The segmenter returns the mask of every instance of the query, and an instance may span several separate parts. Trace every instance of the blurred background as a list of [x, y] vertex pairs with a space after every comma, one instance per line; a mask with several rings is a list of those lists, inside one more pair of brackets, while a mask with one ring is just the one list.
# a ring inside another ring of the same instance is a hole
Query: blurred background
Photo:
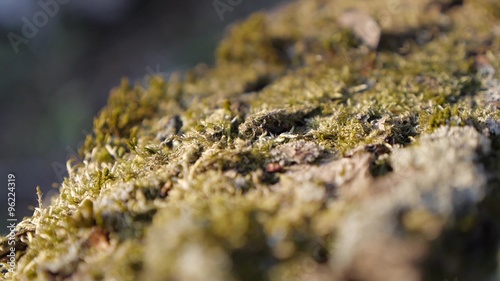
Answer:
[[[106, 103], [109, 90], [118, 84], [124, 76], [134, 81], [142, 81], [146, 75], [187, 69], [199, 63], [212, 64], [215, 47], [230, 24], [247, 16], [253, 12], [274, 7], [287, 0], [201, 0], [10, 0], [0, 0], [0, 173], [3, 183], [0, 192], [0, 233], [6, 233], [7, 205], [7, 175], [12, 172], [16, 177], [16, 215], [18, 219], [32, 214], [32, 206], [37, 206], [35, 186], [40, 186], [46, 198], [57, 191], [52, 185], [61, 181], [66, 174], [64, 168], [66, 159], [76, 152], [86, 133], [92, 132], [92, 119]], [[223, 7], [230, 8], [221, 14]], [[240, 4], [231, 6], [228, 2]], [[218, 13], [214, 5], [221, 9]]]

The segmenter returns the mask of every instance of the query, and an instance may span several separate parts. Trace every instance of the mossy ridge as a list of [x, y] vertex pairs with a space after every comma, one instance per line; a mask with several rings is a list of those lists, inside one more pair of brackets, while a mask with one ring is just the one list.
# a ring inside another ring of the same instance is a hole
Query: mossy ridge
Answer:
[[[490, 127], [500, 121], [498, 109], [482, 93], [486, 84], [499, 76], [485, 77], [478, 74], [473, 53], [484, 53], [494, 69], [499, 69], [500, 45], [485, 22], [499, 22], [488, 8], [492, 4], [487, 0], [470, 3], [443, 15], [435, 12], [422, 14], [427, 1], [415, 1], [401, 6], [388, 23], [378, 12], [374, 17], [380, 21], [386, 35], [378, 52], [371, 52], [357, 40], [350, 31], [339, 29], [335, 19], [344, 7], [350, 6], [380, 12], [388, 8], [384, 1], [299, 1], [268, 17], [262, 13], [235, 27], [219, 48], [216, 68], [211, 69], [201, 65], [183, 75], [173, 75], [167, 82], [158, 77], [151, 78], [147, 89], [125, 81], [112, 93], [108, 105], [95, 120], [93, 136], [89, 136], [82, 150], [83, 162], [70, 167], [70, 176], [62, 183], [61, 196], [48, 207], [37, 209], [33, 217], [20, 226], [23, 241], [29, 246], [19, 263], [14, 280], [28, 279], [75, 278], [134, 280], [163, 280], [167, 278], [186, 280], [278, 280], [283, 277], [298, 278], [339, 270], [336, 256], [329, 266], [319, 251], [335, 244], [346, 217], [357, 212], [368, 195], [381, 197], [397, 183], [415, 184], [415, 176], [401, 176], [401, 167], [391, 155], [392, 151], [411, 149], [415, 153], [428, 143], [419, 139], [443, 126], [458, 126], [487, 133], [495, 144], [496, 137]], [[311, 163], [282, 162], [278, 173], [266, 170], [266, 165], [281, 162], [274, 152], [284, 145], [299, 142], [315, 143], [322, 151]], [[405, 231], [426, 237], [448, 219], [445, 215], [411, 209]], [[486, 174], [494, 174], [498, 167], [498, 145], [493, 152], [478, 161], [487, 163]], [[495, 196], [483, 202], [486, 214], [498, 214]], [[209, 264], [194, 271], [186, 267], [194, 257]], [[418, 223], [422, 217], [435, 222], [430, 230]], [[454, 233], [461, 224], [452, 221], [445, 231]], [[259, 270], [250, 265], [253, 259], [261, 262]], [[321, 178], [325, 171], [334, 174], [336, 178]], [[497, 193], [492, 176], [490, 194]], [[419, 41], [419, 31], [431, 35]], [[362, 187], [376, 185], [374, 191]], [[303, 269], [305, 263], [314, 266]]]

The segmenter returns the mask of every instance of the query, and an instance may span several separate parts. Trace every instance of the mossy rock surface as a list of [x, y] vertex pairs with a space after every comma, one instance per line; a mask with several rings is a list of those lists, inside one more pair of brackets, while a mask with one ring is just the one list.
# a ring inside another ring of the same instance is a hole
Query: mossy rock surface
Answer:
[[[18, 225], [16, 272], [7, 272], [7, 240], [0, 241], [0, 269], [8, 280], [364, 280], [374, 281], [409, 280], [500, 280], [500, 2], [495, 0], [457, 1], [353, 1], [299, 0], [266, 14], [256, 14], [231, 29], [218, 47], [215, 67], [200, 65], [185, 73], [150, 78], [147, 87], [125, 81], [111, 92], [108, 104], [94, 121], [94, 130], [81, 149], [82, 162], [68, 162], [69, 176], [61, 185], [59, 197], [49, 206], [42, 206]], [[347, 12], [377, 24], [365, 29], [338, 24]], [[370, 34], [381, 34], [377, 47], [365, 45]]]

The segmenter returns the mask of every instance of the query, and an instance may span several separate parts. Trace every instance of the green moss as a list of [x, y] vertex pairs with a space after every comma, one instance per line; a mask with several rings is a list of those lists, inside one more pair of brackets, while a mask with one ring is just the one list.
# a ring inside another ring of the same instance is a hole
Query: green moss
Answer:
[[278, 65], [283, 63], [284, 50], [282, 49], [284, 43], [280, 41], [277, 37], [270, 35], [268, 31], [267, 19], [264, 14], [255, 14], [244, 23], [234, 27], [230, 32], [230, 36], [221, 42], [218, 48], [217, 53], [218, 64], [232, 63], [245, 64], [250, 64], [257, 60], [261, 60], [266, 63], [274, 65]]
[[[429, 281], [460, 273], [460, 280], [475, 280], [473, 276], [499, 275], [500, 265], [493, 265], [500, 226], [493, 219], [498, 216], [499, 95], [500, 45], [496, 28], [500, 23], [491, 0], [479, 0], [442, 13], [421, 1], [404, 2], [392, 14], [386, 1], [342, 1], [306, 0], [294, 2], [271, 14], [257, 14], [232, 28], [217, 50], [215, 67], [199, 65], [183, 74], [177, 73], [168, 78], [150, 77], [147, 87], [125, 81], [111, 92], [108, 104], [94, 120], [94, 131], [80, 151], [83, 163], [69, 162], [69, 177], [61, 184], [60, 195], [51, 205], [38, 208], [18, 226], [18, 271], [5, 275], [12, 280], [59, 280], [68, 279], [99, 280], [280, 280], [333, 278], [337, 280], [400, 280], [399, 272], [405, 272], [405, 277], [427, 276]], [[339, 27], [337, 17], [347, 8], [362, 8], [379, 22], [383, 37], [377, 50], [366, 48], [352, 30]], [[6, 238], [0, 240], [0, 271], [7, 269]], [[480, 54], [497, 73], [488, 77], [477, 62]], [[443, 270], [442, 257], [456, 262]], [[488, 249], [480, 255], [471, 249]], [[389, 259], [379, 259], [382, 250]], [[463, 241], [468, 247], [458, 248]], [[424, 260], [423, 267], [414, 266]]]

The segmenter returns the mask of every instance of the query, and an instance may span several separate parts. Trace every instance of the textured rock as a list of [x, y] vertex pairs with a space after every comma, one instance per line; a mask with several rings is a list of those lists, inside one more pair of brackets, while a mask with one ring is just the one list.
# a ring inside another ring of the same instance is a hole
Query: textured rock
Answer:
[[[493, 0], [464, 1], [353, 1], [299, 0], [269, 14], [257, 14], [233, 27], [218, 49], [215, 67], [200, 66], [167, 78], [153, 77], [146, 88], [125, 81], [111, 92], [108, 104], [94, 121], [94, 130], [81, 149], [82, 163], [69, 162], [69, 177], [61, 184], [59, 197], [48, 206], [42, 206], [17, 226], [17, 272], [8, 273], [6, 237], [0, 241], [0, 268], [8, 280], [416, 280], [500, 280], [500, 149], [498, 97], [500, 60], [500, 4]], [[377, 23], [377, 43], [356, 30], [356, 17], [350, 17], [347, 25], [338, 21], [353, 11], [365, 21]]]

